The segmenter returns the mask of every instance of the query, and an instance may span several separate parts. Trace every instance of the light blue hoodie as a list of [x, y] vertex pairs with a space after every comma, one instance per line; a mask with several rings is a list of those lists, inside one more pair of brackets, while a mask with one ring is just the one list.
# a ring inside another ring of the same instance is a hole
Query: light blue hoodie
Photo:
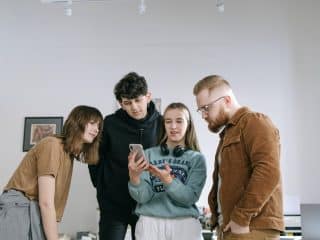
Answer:
[[169, 155], [165, 156], [162, 155], [159, 146], [145, 150], [145, 153], [147, 158], [151, 164], [163, 169], [165, 162], [169, 164], [175, 177], [169, 185], [162, 183], [159, 178], [152, 176], [148, 171], [144, 171], [141, 176], [141, 180], [139, 185], [134, 185], [129, 182], [128, 184], [130, 196], [138, 202], [136, 209], [136, 213], [140, 215], [167, 218], [188, 217], [193, 217], [197, 218], [199, 214], [198, 210], [195, 204], [198, 200], [206, 180], [206, 164], [204, 156], [199, 152], [189, 150], [179, 157], [174, 157], [171, 149]]

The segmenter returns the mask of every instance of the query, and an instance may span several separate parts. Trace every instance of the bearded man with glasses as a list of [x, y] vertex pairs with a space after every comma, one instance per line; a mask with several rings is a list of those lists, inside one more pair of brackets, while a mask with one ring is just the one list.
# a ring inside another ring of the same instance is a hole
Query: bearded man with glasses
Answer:
[[215, 157], [215, 164], [213, 176], [213, 184], [208, 199], [212, 215], [212, 226], [217, 229], [218, 240], [227, 240], [246, 239], [263, 240], [267, 239], [275, 240], [280, 238], [280, 232], [284, 230], [281, 175], [280, 170], [280, 141], [279, 132], [267, 115], [251, 111], [248, 107], [244, 107], [239, 104], [228, 81], [217, 75], [211, 75], [197, 82], [193, 89], [199, 112], [207, 123], [209, 130], [220, 135], [220, 140]]

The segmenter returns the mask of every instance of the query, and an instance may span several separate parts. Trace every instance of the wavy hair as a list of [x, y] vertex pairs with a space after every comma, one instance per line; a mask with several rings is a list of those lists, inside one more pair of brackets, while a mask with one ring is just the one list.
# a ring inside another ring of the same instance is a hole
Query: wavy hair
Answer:
[[173, 109], [178, 109], [186, 112], [188, 116], [187, 115], [188, 124], [187, 129], [185, 135], [185, 147], [195, 151], [200, 151], [200, 149], [195, 130], [194, 124], [189, 110], [187, 106], [184, 104], [180, 102], [175, 102], [170, 104], [166, 107], [166, 108], [163, 115], [164, 116], [161, 124], [160, 131], [159, 145], [164, 144], [167, 140], [168, 137], [165, 128], [165, 123], [164, 119], [167, 111]]
[[148, 91], [148, 86], [146, 81], [144, 77], [139, 75], [135, 72], [131, 72], [126, 75], [115, 85], [114, 90], [114, 94], [116, 98], [119, 102], [122, 102], [122, 98], [126, 98], [131, 99], [136, 98], [142, 95], [146, 95]]
[[[93, 107], [81, 105], [74, 108], [69, 115], [63, 126], [62, 134], [56, 137], [62, 138], [62, 142], [64, 146], [64, 150], [71, 155], [77, 159], [83, 161], [88, 164], [96, 164], [99, 158], [98, 155], [98, 151], [100, 142], [101, 134], [103, 123], [103, 117], [100, 111]], [[83, 135], [85, 131], [86, 126], [90, 121], [99, 122], [99, 131], [97, 136], [92, 143], [83, 143]]]

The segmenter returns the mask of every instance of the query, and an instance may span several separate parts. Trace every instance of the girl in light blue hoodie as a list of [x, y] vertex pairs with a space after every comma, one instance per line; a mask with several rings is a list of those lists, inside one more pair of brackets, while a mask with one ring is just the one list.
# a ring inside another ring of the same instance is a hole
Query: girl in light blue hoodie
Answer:
[[195, 204], [198, 200], [206, 180], [206, 165], [204, 156], [199, 152], [199, 148], [194, 126], [189, 110], [183, 103], [172, 103], [166, 109], [164, 113], [164, 118], [162, 126], [162, 136], [159, 146], [145, 150], [145, 158], [136, 159], [136, 152], [131, 153], [128, 158], [129, 160], [128, 164], [130, 180], [128, 184], [130, 194], [137, 202], [136, 212], [139, 216], [135, 232], [137, 240], [175, 240], [179, 239], [190, 240], [202, 240], [200, 220], [198, 220], [199, 212]]

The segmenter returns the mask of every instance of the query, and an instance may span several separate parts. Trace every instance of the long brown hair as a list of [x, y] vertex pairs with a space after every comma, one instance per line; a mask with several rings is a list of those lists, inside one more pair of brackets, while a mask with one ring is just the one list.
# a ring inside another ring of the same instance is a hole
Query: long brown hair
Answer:
[[[89, 164], [96, 164], [98, 161], [98, 152], [103, 122], [103, 117], [100, 111], [93, 107], [82, 105], [76, 107], [72, 110], [64, 124], [62, 134], [57, 137], [61, 138], [64, 146], [64, 150], [68, 153], [76, 157], [81, 153], [84, 161]], [[99, 131], [97, 136], [92, 143], [83, 143], [83, 136], [86, 126], [90, 121], [99, 122]]]
[[[186, 105], [180, 102], [176, 102], [169, 104], [166, 108], [163, 115], [165, 119], [166, 112], [171, 109], [178, 109], [182, 111], [186, 111], [188, 115], [187, 118], [188, 122], [188, 126], [185, 135], [185, 147], [192, 150], [196, 151], [200, 151], [200, 149], [197, 138], [193, 121], [189, 110]], [[160, 134], [159, 143], [160, 145], [165, 143], [166, 142], [168, 137], [166, 132], [165, 129], [165, 122], [163, 118], [160, 130]]]

